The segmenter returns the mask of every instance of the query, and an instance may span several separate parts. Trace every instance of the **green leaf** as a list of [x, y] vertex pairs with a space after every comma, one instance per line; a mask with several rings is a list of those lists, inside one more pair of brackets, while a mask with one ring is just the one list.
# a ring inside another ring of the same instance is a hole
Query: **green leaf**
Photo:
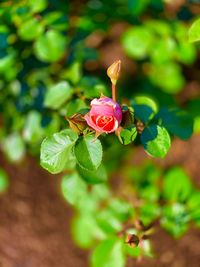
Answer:
[[200, 191], [194, 191], [190, 197], [189, 198], [187, 202], [187, 204], [190, 210], [194, 210], [199, 209], [200, 212]]
[[133, 142], [135, 139], [137, 135], [137, 131], [135, 125], [131, 125], [133, 126], [130, 126], [126, 128], [122, 128], [119, 135], [119, 140], [123, 145], [127, 145]]
[[40, 162], [41, 166], [53, 174], [58, 173], [62, 171], [66, 168], [67, 168], [69, 159], [71, 159], [72, 155], [72, 148], [77, 140], [78, 136], [76, 133], [69, 129], [62, 131], [58, 133], [56, 133], [44, 139], [41, 145], [40, 160]]
[[72, 65], [61, 73], [61, 77], [64, 79], [68, 79], [69, 80], [75, 85], [80, 81], [82, 75], [81, 70], [81, 66], [80, 62], [74, 62]]
[[86, 135], [88, 136], [81, 137], [78, 139], [75, 145], [74, 149], [74, 153], [76, 157], [77, 162], [82, 168], [90, 171], [97, 170], [102, 160], [102, 147], [101, 142], [92, 135]]
[[105, 200], [109, 198], [110, 198], [110, 191], [107, 184], [103, 183], [105, 184], [101, 184], [95, 185], [92, 187], [92, 194], [96, 200], [97, 199], [99, 201]]
[[94, 267], [124, 267], [125, 265], [125, 257], [123, 249], [123, 244], [122, 240], [118, 240], [120, 239], [116, 237], [110, 237], [110, 238], [100, 243], [95, 249], [92, 255], [91, 260], [91, 266]]
[[141, 95], [134, 97], [133, 102], [133, 104], [141, 105], [145, 105], [151, 108], [154, 112], [155, 113], [157, 113], [158, 109], [157, 103], [151, 98], [147, 96]]
[[63, 57], [65, 52], [66, 47], [67, 39], [57, 31], [52, 29], [53, 30], [49, 30], [44, 34], [37, 39], [34, 47], [35, 53], [38, 59], [45, 62], [53, 62], [57, 61]]
[[151, 48], [152, 43], [153, 39], [152, 32], [146, 28], [142, 27], [133, 27], [135, 28], [131, 28], [125, 32], [125, 33], [122, 37], [122, 44], [126, 53], [131, 57], [138, 59], [143, 59], [147, 57]]
[[163, 184], [163, 192], [165, 199], [172, 201], [177, 201], [179, 202], [184, 201], [188, 198], [191, 193], [192, 187], [191, 182], [189, 177], [184, 171], [181, 167], [174, 167], [168, 171], [164, 177]]
[[179, 65], [171, 61], [167, 63], [150, 65], [148, 75], [153, 84], [157, 85], [161, 89], [165, 92], [171, 94], [175, 94], [179, 92], [183, 89], [185, 82], [184, 76], [182, 75], [182, 71], [180, 66]]
[[16, 162], [22, 160], [22, 159], [25, 155], [25, 145], [21, 136], [18, 132], [8, 135], [3, 141], [2, 146], [4, 152], [8, 158], [11, 162]]
[[[13, 67], [15, 58], [15, 54], [10, 52], [9, 55], [4, 56], [6, 57], [1, 57], [0, 60], [0, 73], [4, 73], [10, 71], [11, 71], [11, 70]], [[15, 77], [11, 77], [12, 80]]]
[[200, 131], [200, 116], [198, 116], [194, 118], [194, 125], [193, 129], [194, 133], [199, 133]]
[[70, 99], [73, 93], [73, 89], [70, 86], [66, 81], [63, 81], [49, 88], [45, 96], [44, 104], [45, 106], [53, 109], [57, 109], [61, 107], [66, 101]]
[[2, 169], [0, 167], [0, 193], [1, 193], [5, 192], [8, 188], [9, 184], [9, 181], [7, 173]]
[[89, 193], [86, 182], [79, 176], [77, 172], [73, 172], [63, 176], [61, 184], [61, 190], [64, 197], [67, 202], [72, 205], [78, 210], [81, 215], [81, 216], [85, 216], [93, 214], [97, 209], [99, 204], [100, 196], [96, 196], [95, 191], [93, 191], [94, 187], [98, 185], [93, 186]]
[[188, 227], [188, 223], [190, 219], [190, 217], [184, 205], [178, 203], [174, 203], [173, 205], [167, 206], [162, 209], [162, 213], [161, 223], [162, 227], [172, 234], [174, 237], [178, 238], [182, 236], [187, 231]]
[[75, 218], [72, 223], [72, 230], [73, 238], [77, 245], [82, 248], [90, 248], [94, 243], [96, 239], [100, 239], [105, 238], [105, 234], [104, 233], [97, 224], [97, 223], [93, 215], [94, 214], [82, 214], [84, 215], [80, 215]]
[[147, 186], [143, 186], [139, 189], [141, 198], [148, 201], [152, 203], [153, 202], [154, 202], [158, 201], [160, 196], [160, 192], [157, 186], [153, 185], [149, 185]]
[[67, 13], [66, 14], [61, 11], [52, 11], [50, 12], [49, 12], [44, 15], [43, 16], [43, 21], [46, 25], [52, 29], [55, 29], [60, 31], [64, 31], [68, 30], [68, 26], [69, 26], [68, 20]]
[[187, 65], [191, 65], [195, 60], [197, 55], [197, 52], [195, 48], [194, 44], [189, 43], [188, 40], [180, 40], [179, 47], [178, 45], [176, 53], [179, 60], [181, 62]]
[[139, 120], [145, 123], [146, 123], [152, 118], [154, 113], [151, 107], [148, 106], [143, 104], [139, 105], [135, 104], [133, 104], [134, 112], [134, 116]]
[[194, 191], [190, 197], [189, 198], [187, 202], [187, 206], [190, 212], [191, 217], [192, 219], [199, 228], [200, 226], [200, 192], [198, 191]]
[[131, 14], [133, 14], [135, 16], [139, 16], [147, 7], [149, 3], [149, 0], [129, 0], [128, 2], [128, 6], [131, 12]]
[[168, 109], [166, 108], [162, 108], [156, 116], [161, 122], [162, 125], [167, 128], [168, 131], [177, 136], [183, 139], [187, 139], [192, 135], [193, 129], [193, 120], [191, 116], [188, 113], [177, 108]]
[[[158, 36], [159, 36], [163, 39], [171, 35], [172, 33], [171, 25], [164, 20], [152, 19], [148, 20], [145, 20], [145, 24], [144, 25], [150, 29], [152, 31]], [[154, 48], [153, 46], [152, 48]]]
[[[60, 126], [61, 122], [60, 117], [57, 113], [52, 114], [52, 116], [49, 116], [48, 112], [45, 117], [45, 114], [43, 114], [42, 121], [41, 123], [44, 123], [44, 121], [48, 121], [49, 122], [46, 126], [45, 124], [45, 128], [43, 128], [44, 132], [45, 132], [45, 136], [48, 136], [53, 134], [54, 133], [59, 131], [60, 130]], [[44, 127], [43, 124], [42, 127]]]
[[21, 24], [18, 30], [18, 34], [22, 40], [29, 41], [36, 39], [37, 37], [41, 35], [44, 29], [43, 25], [35, 18], [31, 18]]
[[27, 3], [28, 6], [30, 6], [32, 12], [34, 13], [43, 11], [47, 6], [48, 5], [48, 1], [46, 0], [38, 0], [36, 1], [28, 0]]
[[152, 223], [153, 221], [157, 219], [160, 214], [160, 208], [158, 204], [156, 203], [146, 203], [142, 205], [140, 209], [140, 220], [142, 221], [144, 225], [148, 225]]
[[150, 155], [156, 157], [161, 158], [165, 157], [169, 149], [171, 144], [170, 137], [166, 129], [157, 125], [152, 125], [150, 126], [145, 128], [141, 135], [141, 141], [143, 145], [146, 152]]
[[173, 38], [168, 36], [168, 37], [158, 39], [156, 43], [156, 50], [155, 47], [152, 47], [151, 58], [152, 62], [159, 64], [160, 63], [165, 63], [171, 61], [175, 56], [175, 54], [177, 46], [176, 42]]
[[44, 131], [41, 125], [41, 114], [38, 112], [33, 110], [31, 111], [30, 111], [26, 118], [26, 120], [23, 131], [23, 136], [25, 140], [29, 143], [35, 143], [40, 141], [43, 136], [44, 132]]
[[132, 104], [134, 111], [134, 116], [138, 119], [145, 123], [149, 121], [149, 120], [153, 118], [154, 114], [157, 113], [158, 108], [156, 102], [152, 99], [146, 96], [138, 96], [133, 99]]
[[192, 25], [189, 30], [189, 42], [193, 42], [198, 41], [200, 40], [200, 18], [196, 20]]
[[200, 102], [200, 98], [196, 98], [198, 99], [193, 99], [190, 101], [189, 102], [187, 106], [187, 110], [190, 115], [194, 119], [194, 123], [193, 128], [194, 133], [199, 133], [200, 131], [200, 117], [199, 110]]
[[141, 248], [139, 247], [132, 247], [128, 245], [126, 245], [125, 248], [125, 253], [129, 256], [136, 258], [138, 258], [141, 254]]
[[132, 217], [134, 212], [133, 207], [132, 205], [125, 201], [121, 199], [113, 198], [110, 201], [108, 206], [109, 210], [111, 210], [116, 217], [117, 218], [121, 221], [126, 221], [131, 217]]
[[82, 202], [84, 202], [84, 199], [87, 194], [87, 187], [85, 182], [81, 179], [77, 173], [70, 173], [72, 174], [68, 174], [62, 177], [61, 188], [62, 193], [67, 202], [71, 204], [71, 205], [78, 206]]
[[81, 168], [78, 164], [77, 169], [77, 170], [82, 178], [88, 183], [91, 184], [97, 184], [101, 183], [106, 182], [108, 177], [107, 178], [107, 173], [105, 168], [103, 164], [101, 164], [97, 169], [97, 170], [92, 171]]
[[143, 165], [136, 166], [135, 165], [133, 169], [131, 165], [130, 168], [128, 171], [127, 175], [131, 177], [130, 178], [135, 185], [135, 183], [138, 184], [143, 188], [144, 185], [154, 185], [156, 186], [158, 181], [161, 176], [161, 170], [150, 161], [147, 161], [142, 164]]
[[122, 225], [122, 221], [115, 212], [111, 209], [107, 208], [108, 209], [103, 209], [97, 212], [96, 217], [98, 224], [105, 233], [109, 234], [116, 233], [122, 230], [123, 226]]

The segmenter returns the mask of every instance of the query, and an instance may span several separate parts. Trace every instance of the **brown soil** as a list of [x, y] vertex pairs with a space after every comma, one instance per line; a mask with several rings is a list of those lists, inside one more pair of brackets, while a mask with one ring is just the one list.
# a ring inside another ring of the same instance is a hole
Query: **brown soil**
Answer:
[[[71, 209], [65, 202], [60, 194], [60, 177], [51, 175], [41, 169], [33, 159], [29, 157], [19, 166], [9, 165], [2, 155], [0, 158], [0, 165], [8, 172], [11, 182], [8, 192], [0, 197], [0, 267], [84, 267], [88, 266], [88, 253], [77, 248], [72, 242], [70, 232], [70, 223], [73, 213]], [[128, 266], [143, 267], [200, 267], [200, 231], [193, 228], [180, 240], [175, 240], [158, 227], [152, 238], [153, 247], [156, 255], [156, 259], [144, 259], [139, 263], [131, 259], [129, 261]], [[186, 170], [192, 177], [197, 186], [200, 186], [200, 174], [199, 170], [200, 162], [200, 138], [196, 135], [188, 142], [175, 140], [168, 157], [163, 161], [157, 161], [158, 163], [167, 167], [174, 164], [182, 164]], [[139, 148], [131, 160], [135, 165], [142, 159], [147, 158], [142, 149]]]
[[60, 177], [50, 175], [39, 167], [37, 163], [30, 157], [26, 159], [23, 163], [18, 166], [9, 165], [1, 156], [0, 161], [0, 166], [3, 166], [9, 175], [11, 184], [9, 191], [0, 197], [0, 267], [85, 267], [87, 260], [87, 253], [75, 247], [70, 236], [70, 220], [72, 216], [72, 211], [64, 201], [60, 195], [59, 185], [60, 181]]
[[152, 242], [154, 248], [155, 258], [149, 259], [144, 259], [140, 262], [136, 263], [130, 259], [130, 267], [134, 266], [135, 267], [193, 267], [200, 267], [200, 231], [196, 229], [190, 229], [188, 233], [180, 239], [175, 240], [168, 234], [164, 230], [157, 228], [155, 233], [152, 238], [151, 242]]

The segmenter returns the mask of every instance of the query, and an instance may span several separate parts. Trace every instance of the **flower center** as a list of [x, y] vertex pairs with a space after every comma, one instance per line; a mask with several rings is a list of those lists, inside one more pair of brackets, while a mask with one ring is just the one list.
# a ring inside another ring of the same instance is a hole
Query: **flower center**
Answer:
[[96, 120], [96, 122], [99, 127], [103, 127], [107, 124], [112, 121], [112, 116], [98, 116]]
[[97, 116], [91, 116], [92, 121], [95, 125], [101, 129], [106, 132], [111, 132], [115, 130], [117, 128], [118, 124], [116, 120], [113, 116], [103, 116], [99, 115]]

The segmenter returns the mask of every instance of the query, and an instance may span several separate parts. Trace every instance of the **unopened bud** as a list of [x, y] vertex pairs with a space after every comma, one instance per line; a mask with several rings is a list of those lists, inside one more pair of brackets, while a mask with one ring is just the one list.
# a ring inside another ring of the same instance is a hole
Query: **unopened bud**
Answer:
[[116, 85], [117, 81], [119, 77], [121, 66], [121, 60], [118, 60], [114, 62], [107, 70], [107, 74], [108, 76], [111, 80], [112, 84]]
[[140, 241], [138, 236], [134, 234], [128, 234], [126, 238], [126, 239], [125, 243], [132, 247], [134, 247], [138, 246]]

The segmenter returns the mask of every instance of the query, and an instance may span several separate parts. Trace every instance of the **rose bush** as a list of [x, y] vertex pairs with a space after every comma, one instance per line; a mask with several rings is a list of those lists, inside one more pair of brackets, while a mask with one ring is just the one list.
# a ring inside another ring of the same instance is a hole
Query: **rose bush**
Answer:
[[[177, 238], [185, 233], [190, 224], [200, 226], [200, 191], [191, 184], [188, 174], [176, 167], [169, 170], [161, 169], [168, 164], [154, 165], [151, 157], [145, 158], [143, 163], [139, 163], [142, 157], [137, 155], [139, 143], [149, 156], [163, 158], [167, 155], [174, 135], [185, 140], [191, 136], [194, 128], [196, 132], [200, 132], [199, 95], [187, 93], [189, 88], [199, 84], [197, 48], [188, 41], [187, 26], [189, 19], [193, 20], [192, 13], [197, 8], [183, 5], [176, 15], [168, 5], [176, 5], [174, 1], [153, 0], [145, 1], [134, 0], [126, 1], [99, 1], [91, 0], [74, 8], [65, 1], [42, 0], [32, 1], [1, 1], [0, 6], [1, 21], [0, 28], [0, 103], [0, 147], [10, 161], [21, 161], [27, 151], [34, 156], [38, 155], [41, 143], [40, 165], [52, 174], [63, 173], [61, 188], [64, 198], [75, 210], [71, 228], [74, 240], [80, 247], [93, 250], [91, 257], [91, 267], [125, 267], [127, 257], [135, 257], [152, 256], [149, 238], [155, 227], [159, 224]], [[121, 61], [117, 60], [106, 70], [111, 82], [112, 97], [108, 99], [108, 78], [102, 72], [105, 67], [115, 56], [123, 59], [123, 75], [120, 85], [123, 89], [116, 100], [117, 91], [116, 86], [120, 75]], [[190, 30], [190, 41], [199, 39], [199, 19]], [[0, 194], [7, 189], [6, 174], [0, 170]], [[99, 134], [116, 132], [106, 136], [98, 139]], [[135, 166], [132, 158], [133, 154], [137, 159]], [[196, 123], [193, 128], [193, 117]], [[114, 14], [112, 6], [116, 6]], [[116, 178], [108, 182], [110, 177]], [[189, 113], [182, 110], [183, 106]]]
[[89, 112], [84, 117], [88, 125], [96, 131], [96, 132], [101, 133], [111, 133], [117, 130], [122, 120], [122, 111], [120, 105], [116, 102], [114, 101], [110, 98], [103, 96], [98, 99], [96, 98], [91, 101], [91, 108]]

